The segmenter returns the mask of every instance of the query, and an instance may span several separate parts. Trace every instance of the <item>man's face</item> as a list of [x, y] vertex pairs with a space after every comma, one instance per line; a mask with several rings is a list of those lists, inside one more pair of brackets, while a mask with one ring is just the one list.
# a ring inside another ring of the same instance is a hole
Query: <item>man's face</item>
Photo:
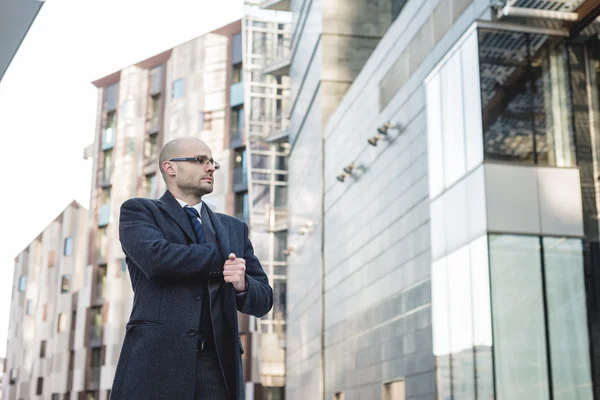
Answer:
[[214, 163], [211, 150], [205, 143], [197, 140], [189, 140], [182, 144], [178, 157], [199, 157], [201, 162], [189, 161], [191, 162], [175, 162], [176, 166], [175, 184], [184, 192], [193, 193], [201, 196], [213, 192], [214, 179], [213, 175], [215, 171]]

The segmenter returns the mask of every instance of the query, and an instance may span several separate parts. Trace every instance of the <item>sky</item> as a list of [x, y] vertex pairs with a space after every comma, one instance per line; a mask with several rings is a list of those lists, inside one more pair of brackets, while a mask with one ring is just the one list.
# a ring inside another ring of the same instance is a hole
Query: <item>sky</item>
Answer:
[[242, 17], [243, 0], [224, 0], [214, 1], [192, 0], [46, 0], [0, 84], [0, 116], [3, 145], [1, 161], [4, 168], [0, 201], [0, 357], [5, 357], [14, 265], [14, 258], [50, 224], [74, 198], [89, 209], [91, 175], [91, 160], [83, 160], [83, 149], [93, 142], [96, 121], [97, 91], [91, 82]]

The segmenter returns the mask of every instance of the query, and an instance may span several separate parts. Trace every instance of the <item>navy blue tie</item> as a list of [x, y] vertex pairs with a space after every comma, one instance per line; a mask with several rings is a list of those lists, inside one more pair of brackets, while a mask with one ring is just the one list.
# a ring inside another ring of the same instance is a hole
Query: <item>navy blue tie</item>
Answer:
[[198, 244], [201, 244], [206, 242], [204, 233], [202, 225], [198, 219], [199, 215], [198, 211], [194, 208], [187, 205], [184, 209], [188, 215], [191, 221]]

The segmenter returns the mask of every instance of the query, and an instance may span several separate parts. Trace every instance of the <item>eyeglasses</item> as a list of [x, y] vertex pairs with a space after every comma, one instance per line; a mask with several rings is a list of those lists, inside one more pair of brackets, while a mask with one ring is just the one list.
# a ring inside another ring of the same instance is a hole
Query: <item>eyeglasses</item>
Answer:
[[187, 157], [173, 158], [167, 161], [175, 162], [182, 161], [196, 162], [202, 165], [207, 165], [205, 164], [210, 163], [216, 169], [214, 170], [219, 170], [220, 168], [220, 164], [213, 159], [209, 159], [208, 157], [202, 156], [199, 156], [195, 157]]

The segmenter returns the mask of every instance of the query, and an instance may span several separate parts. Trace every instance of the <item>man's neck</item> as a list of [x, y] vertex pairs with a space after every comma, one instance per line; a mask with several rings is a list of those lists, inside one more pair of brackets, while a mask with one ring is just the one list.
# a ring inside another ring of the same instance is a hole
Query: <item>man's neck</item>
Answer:
[[184, 193], [180, 191], [169, 189], [169, 190], [174, 197], [185, 202], [186, 203], [191, 206], [195, 206], [201, 202], [202, 196], [192, 195]]

